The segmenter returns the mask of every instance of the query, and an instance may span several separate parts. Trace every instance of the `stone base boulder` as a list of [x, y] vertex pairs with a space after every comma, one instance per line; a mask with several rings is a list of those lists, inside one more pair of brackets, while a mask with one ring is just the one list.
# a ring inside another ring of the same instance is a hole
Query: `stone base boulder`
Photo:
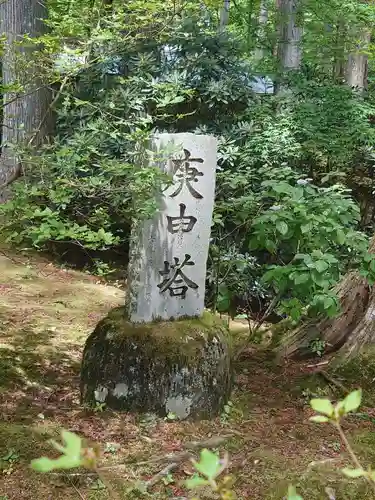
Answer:
[[109, 408], [140, 413], [149, 412], [164, 416], [173, 413], [178, 419], [193, 418], [211, 418], [219, 414], [230, 395], [232, 378], [231, 357], [227, 327], [222, 321], [209, 313], [205, 313], [201, 318], [172, 321], [165, 321], [143, 324], [135, 324], [128, 321], [125, 306], [113, 310], [99, 323], [94, 331], [88, 338], [84, 349], [81, 372], [81, 402], [92, 406], [98, 403], [105, 403]]

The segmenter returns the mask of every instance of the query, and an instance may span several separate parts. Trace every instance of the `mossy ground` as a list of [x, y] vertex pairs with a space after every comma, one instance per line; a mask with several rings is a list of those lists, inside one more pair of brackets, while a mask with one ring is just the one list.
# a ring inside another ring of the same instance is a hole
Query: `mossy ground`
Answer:
[[365, 347], [357, 356], [339, 365], [332, 371], [333, 375], [339, 379], [344, 384], [361, 386], [364, 392], [364, 401], [370, 406], [375, 406], [375, 347], [370, 345]]
[[[1, 279], [0, 284], [0, 405], [1, 411], [0, 434], [0, 498], [15, 500], [79, 499], [96, 500], [109, 498], [109, 493], [93, 475], [73, 476], [66, 474], [42, 476], [35, 473], [27, 466], [32, 458], [51, 453], [47, 440], [49, 436], [57, 436], [62, 426], [102, 445], [103, 463], [107, 466], [114, 464], [112, 484], [120, 494], [118, 498], [131, 499], [137, 496], [125, 491], [138, 478], [147, 479], [161, 469], [164, 465], [138, 464], [155, 456], [182, 451], [186, 442], [204, 440], [211, 436], [234, 433], [224, 447], [230, 452], [231, 472], [236, 478], [236, 489], [240, 499], [282, 499], [289, 483], [294, 482], [305, 499], [328, 499], [326, 487], [331, 489], [336, 499], [352, 499], [375, 498], [364, 482], [344, 479], [336, 470], [349, 461], [335, 431], [326, 425], [318, 426], [308, 421], [311, 411], [308, 406], [309, 392], [338, 397], [334, 389], [326, 387], [323, 379], [310, 376], [311, 369], [304, 364], [274, 365], [273, 361], [256, 347], [248, 349], [238, 365], [231, 410], [217, 419], [198, 423], [174, 422], [106, 411], [94, 412], [79, 406], [79, 365], [84, 341], [99, 320], [112, 308], [123, 303], [123, 292], [113, 287], [97, 283], [96, 279], [82, 274], [60, 270], [37, 258], [30, 259], [4, 251], [11, 257], [0, 256]], [[374, 409], [363, 407], [360, 414], [347, 420], [344, 426], [364, 464], [375, 464]], [[192, 471], [188, 461], [177, 469], [172, 484], [159, 483], [151, 491], [151, 498], [160, 499], [187, 496], [179, 484]], [[358, 384], [360, 372], [346, 384], [351, 387]], [[244, 334], [242, 326], [234, 325], [235, 336]], [[12, 463], [6, 457], [10, 451], [16, 457]]]

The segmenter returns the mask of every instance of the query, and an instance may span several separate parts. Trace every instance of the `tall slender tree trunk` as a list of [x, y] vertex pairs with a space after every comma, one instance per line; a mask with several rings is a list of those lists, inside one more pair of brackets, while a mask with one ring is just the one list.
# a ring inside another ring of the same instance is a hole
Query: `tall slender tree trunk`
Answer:
[[[51, 91], [45, 86], [35, 58], [38, 48], [34, 43], [19, 45], [25, 35], [35, 38], [45, 32], [45, 26], [43, 21], [47, 16], [45, 0], [4, 0], [0, 5], [0, 35], [5, 36], [4, 52], [2, 60], [2, 82], [4, 87], [3, 98], [2, 139], [0, 163], [0, 201], [4, 201], [7, 197], [7, 188], [11, 182], [18, 178], [22, 170], [22, 161], [16, 150], [17, 146], [30, 146], [37, 148], [51, 132], [53, 125], [53, 119], [50, 107], [52, 96]], [[20, 85], [22, 89], [17, 91], [11, 88], [15, 85]]]
[[280, 24], [279, 31], [278, 55], [279, 63], [282, 71], [297, 70], [300, 68], [302, 55], [302, 49], [301, 45], [302, 37], [302, 27], [299, 26], [298, 19], [300, 8], [300, 4], [299, 0], [278, 0]]
[[223, 0], [223, 4], [220, 10], [219, 33], [220, 32], [221, 33], [225, 32], [229, 23], [229, 22], [230, 0]]
[[264, 42], [265, 42], [266, 28], [268, 20], [268, 11], [267, 7], [266, 0], [261, 0], [260, 4], [260, 8], [258, 20], [257, 41], [257, 46], [254, 54], [255, 60], [259, 61], [264, 58], [265, 53]]
[[247, 0], [245, 16], [246, 16], [246, 25], [247, 29], [246, 38], [246, 45], [248, 53], [250, 53], [253, 48], [254, 39], [254, 29], [253, 16], [254, 6], [255, 0]]
[[345, 21], [345, 19], [341, 17], [338, 21], [336, 25], [336, 33], [334, 49], [333, 60], [333, 80], [340, 83], [343, 83], [345, 76], [345, 65], [346, 59], [345, 54], [345, 50], [347, 31], [347, 27]]
[[347, 62], [345, 75], [347, 84], [354, 89], [361, 91], [367, 87], [367, 77], [368, 57], [366, 52], [370, 44], [371, 32], [363, 29], [358, 38], [359, 38], [358, 44], [353, 52], [349, 54]]

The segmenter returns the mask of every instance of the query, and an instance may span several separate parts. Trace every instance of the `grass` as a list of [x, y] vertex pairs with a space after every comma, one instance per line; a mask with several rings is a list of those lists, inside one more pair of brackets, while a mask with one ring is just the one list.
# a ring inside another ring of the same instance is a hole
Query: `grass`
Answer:
[[[304, 364], [275, 365], [268, 355], [255, 346], [246, 352], [238, 365], [230, 412], [210, 422], [173, 422], [108, 411], [94, 412], [81, 407], [79, 401], [79, 371], [81, 354], [85, 339], [97, 323], [110, 309], [123, 303], [123, 293], [117, 288], [100, 283], [95, 278], [79, 273], [56, 268], [43, 259], [11, 254], [5, 249], [5, 255], [0, 255], [0, 403], [1, 412], [0, 433], [0, 495], [9, 500], [85, 499], [90, 500], [109, 498], [108, 491], [101, 489], [94, 475], [72, 476], [68, 474], [38, 475], [29, 468], [30, 460], [52, 452], [47, 438], [58, 435], [62, 427], [78, 433], [90, 442], [99, 442], [103, 449], [103, 464], [108, 467], [115, 463], [111, 482], [121, 498], [131, 499], [140, 497], [125, 490], [138, 479], [148, 479], [164, 466], [139, 463], [152, 457], [182, 451], [186, 442], [204, 440], [214, 435], [234, 434], [220, 451], [227, 449], [231, 459], [230, 473], [236, 477], [236, 491], [240, 499], [283, 499], [290, 481], [295, 484], [305, 499], [327, 499], [332, 491], [337, 499], [375, 498], [364, 482], [344, 479], [336, 469], [350, 463], [333, 429], [326, 425], [318, 426], [307, 421], [311, 414], [304, 391], [319, 392], [335, 397], [335, 393], [329, 393], [322, 380], [313, 379]], [[371, 408], [363, 408], [361, 416], [349, 418], [346, 427], [356, 449], [366, 465], [375, 463], [374, 417]], [[175, 482], [169, 485], [157, 484], [151, 491], [151, 499], [187, 497], [180, 484], [191, 472], [191, 465], [185, 461], [175, 472]], [[244, 334], [244, 326], [233, 324], [234, 336]], [[117, 466], [125, 461], [126, 467]]]

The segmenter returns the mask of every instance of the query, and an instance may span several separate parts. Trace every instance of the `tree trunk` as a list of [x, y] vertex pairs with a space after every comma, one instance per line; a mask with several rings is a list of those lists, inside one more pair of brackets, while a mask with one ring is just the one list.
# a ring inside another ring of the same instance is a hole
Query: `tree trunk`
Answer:
[[264, 58], [265, 52], [264, 45], [266, 33], [266, 28], [268, 20], [268, 12], [267, 5], [265, 0], [261, 0], [260, 7], [258, 22], [258, 38], [257, 42], [258, 46], [255, 50], [254, 56], [256, 61], [259, 61]]
[[298, 26], [299, 0], [281, 0], [278, 2], [279, 6], [280, 26], [279, 30], [280, 36], [278, 47], [278, 57], [280, 66], [282, 71], [298, 70], [301, 64], [302, 48], [301, 50], [302, 28]]
[[349, 55], [346, 67], [346, 81], [349, 86], [356, 90], [363, 91], [367, 86], [367, 75], [368, 57], [366, 52], [369, 46], [371, 37], [371, 32], [363, 30], [360, 35], [358, 44], [355, 51], [354, 51]]
[[333, 63], [333, 80], [342, 84], [345, 79], [345, 50], [347, 31], [347, 27], [344, 18], [340, 18], [336, 25], [336, 37], [334, 46]]
[[[313, 356], [314, 354], [311, 349], [311, 341], [319, 339], [325, 342], [325, 353], [339, 352], [336, 359], [340, 361], [354, 355], [367, 344], [375, 343], [375, 289], [357, 272], [349, 272], [337, 287], [337, 294], [340, 300], [341, 308], [339, 315], [333, 318], [318, 318], [302, 324], [287, 337], [278, 351], [279, 357], [299, 359]], [[370, 247], [370, 252], [375, 254], [375, 237], [373, 237]]]
[[[50, 133], [53, 126], [52, 113], [50, 108], [52, 96], [51, 92], [43, 83], [40, 70], [36, 62], [38, 47], [33, 44], [20, 46], [16, 43], [22, 41], [24, 34], [35, 38], [45, 32], [45, 26], [43, 21], [47, 16], [46, 6], [43, 0], [6, 0], [0, 4], [0, 34], [5, 36], [4, 52], [2, 60], [2, 83], [5, 88], [3, 98], [2, 148], [0, 160], [0, 200], [7, 199], [6, 189], [20, 174], [22, 169], [20, 156], [15, 152], [15, 147], [29, 146], [38, 147]], [[21, 85], [21, 92], [12, 90], [12, 85]]]
[[225, 32], [227, 27], [229, 23], [230, 0], [223, 0], [223, 5], [221, 9], [220, 8], [220, 13], [219, 32], [221, 33]]

